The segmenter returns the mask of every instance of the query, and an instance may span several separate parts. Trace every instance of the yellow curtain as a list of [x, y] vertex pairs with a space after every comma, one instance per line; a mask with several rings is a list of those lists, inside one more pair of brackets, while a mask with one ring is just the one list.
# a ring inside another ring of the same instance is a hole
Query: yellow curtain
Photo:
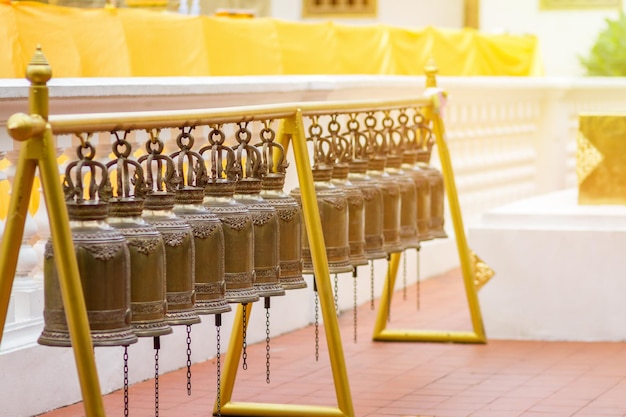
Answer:
[[209, 75], [209, 63], [202, 20], [200, 17], [191, 17], [175, 14], [140, 10], [120, 9], [118, 13], [124, 30], [125, 42], [128, 48], [132, 76], [198, 76]]
[[274, 19], [239, 19], [185, 16], [171, 13], [126, 9], [82, 9], [58, 7], [34, 2], [0, 3], [0, 73], [0, 77], [23, 77], [26, 66], [37, 44], [41, 45], [52, 66], [55, 77], [179, 76], [312, 74], [383, 74], [420, 75], [429, 58], [433, 57], [442, 75], [470, 76], [475, 75], [501, 75], [518, 76], [543, 75], [538, 40], [532, 36], [486, 35], [472, 29], [456, 30], [443, 30], [430, 27], [414, 30], [382, 25], [352, 26], [330, 22], [290, 22]]
[[283, 70], [285, 74], [341, 74], [341, 63], [336, 59], [337, 53], [337, 43], [334, 33], [334, 28], [332, 22], [309, 23], [291, 22], [276, 20], [275, 24], [277, 29], [282, 55]]
[[336, 50], [337, 55], [336, 59], [340, 62], [342, 74], [395, 74], [392, 50], [389, 46], [389, 33], [386, 27], [381, 25], [371, 26], [351, 26], [336, 24], [334, 28], [337, 49]]
[[278, 33], [271, 19], [235, 19], [220, 17], [204, 18], [204, 34], [211, 63], [210, 75], [273, 75], [284, 74], [283, 69], [280, 46], [278, 39]]

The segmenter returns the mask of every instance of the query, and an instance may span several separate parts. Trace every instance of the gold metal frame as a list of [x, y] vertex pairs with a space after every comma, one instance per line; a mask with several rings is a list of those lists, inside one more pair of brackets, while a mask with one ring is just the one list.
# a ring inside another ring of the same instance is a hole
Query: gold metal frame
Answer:
[[[88, 133], [217, 124], [269, 119], [282, 120], [279, 138], [286, 147], [292, 144], [302, 199], [303, 213], [311, 249], [318, 293], [322, 312], [338, 407], [285, 404], [231, 402], [242, 347], [243, 327], [234, 324], [224, 371], [221, 414], [253, 416], [355, 417], [337, 318], [335, 312], [325, 247], [303, 126], [303, 116], [387, 110], [415, 106], [423, 107], [433, 114], [434, 127], [448, 195], [475, 332], [464, 334], [449, 332], [407, 334], [403, 331], [384, 330], [385, 316], [391, 295], [385, 291], [375, 332], [375, 340], [421, 340], [485, 342], [475, 288], [472, 281], [473, 269], [466, 241], [440, 114], [440, 90], [434, 87], [434, 73], [426, 97], [403, 100], [293, 103], [199, 110], [66, 115], [48, 117], [48, 81], [51, 77], [51, 70], [39, 48], [27, 70], [27, 78], [31, 81], [29, 105], [30, 115], [14, 114], [7, 123], [9, 132], [14, 139], [22, 142], [3, 240], [0, 246], [0, 342], [6, 319], [9, 300], [18, 258], [19, 246], [24, 230], [24, 224], [36, 168], [39, 167], [49, 218], [61, 288], [83, 399], [86, 417], [101, 417], [105, 415], [100, 390], [84, 300], [55, 157], [54, 134]], [[387, 288], [393, 288], [400, 255], [393, 255], [390, 265]], [[241, 323], [244, 307], [251, 314], [251, 305], [238, 307], [234, 323]]]
[[[433, 128], [443, 175], [447, 198], [453, 225], [466, 294], [472, 323], [473, 331], [424, 330], [404, 329], [386, 329], [401, 253], [393, 253], [389, 262], [386, 280], [383, 290], [373, 333], [373, 341], [433, 342], [486, 343], [486, 337], [477, 292], [476, 273], [478, 269], [476, 265], [478, 259], [469, 248], [467, 243], [450, 156], [445, 138], [445, 131], [442, 116], [445, 92], [437, 87], [435, 77], [436, 69], [427, 67], [426, 95], [431, 101], [426, 117], [433, 122]], [[480, 271], [490, 278], [494, 273], [483, 262], [484, 268]], [[480, 285], [484, 285], [485, 281], [481, 280]]]

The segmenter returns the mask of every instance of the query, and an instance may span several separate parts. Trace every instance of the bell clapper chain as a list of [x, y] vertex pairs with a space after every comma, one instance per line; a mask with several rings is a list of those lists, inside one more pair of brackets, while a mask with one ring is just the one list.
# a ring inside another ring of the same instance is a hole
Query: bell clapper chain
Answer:
[[402, 254], [403, 262], [403, 300], [406, 301], [407, 299], [407, 269], [406, 252], [405, 250]]
[[354, 279], [353, 280], [353, 327], [354, 325], [353, 333], [354, 343], [357, 343], [357, 277], [358, 275], [356, 266], [353, 266], [353, 272], [352, 274]]
[[315, 297], [315, 353], [315, 357], [316, 363], [319, 359], [319, 302], [318, 293], [315, 275], [313, 275], [313, 282]]
[[370, 306], [371, 310], [375, 310], [374, 295], [374, 261], [370, 260], [370, 284], [371, 293]]
[[155, 350], [155, 375], [154, 379], [155, 383], [154, 388], [155, 386], [155, 417], [159, 417], [159, 363], [158, 365], [159, 358], [160, 340], [160, 336], [155, 336], [153, 339], [153, 346]]
[[264, 297], [264, 306], [266, 310], [266, 383], [269, 384], [270, 382], [270, 319], [270, 297]]
[[186, 341], [187, 345], [187, 361], [186, 366], [187, 364], [187, 395], [191, 397], [191, 325], [186, 325], [187, 337]]
[[421, 247], [418, 246], [416, 249], [416, 267], [417, 281], [416, 285], [417, 291], [417, 310], [420, 310], [420, 281], [421, 283], [420, 276], [420, 251]]
[[246, 315], [247, 309], [247, 303], [243, 303], [242, 326], [243, 339], [242, 346], [242, 357], [243, 361], [242, 366], [243, 370], [247, 370], [247, 340], [246, 342], [247, 334], [247, 319]]
[[222, 318], [221, 314], [215, 314], [216, 338], [216, 369], [217, 381], [216, 394], [217, 412], [217, 416], [221, 417], [221, 338], [220, 331], [222, 323]]
[[129, 413], [129, 397], [128, 393], [129, 389], [128, 368], [128, 345], [124, 345], [123, 364], [123, 377], [124, 379], [123, 383], [124, 391], [124, 417], [128, 417]]

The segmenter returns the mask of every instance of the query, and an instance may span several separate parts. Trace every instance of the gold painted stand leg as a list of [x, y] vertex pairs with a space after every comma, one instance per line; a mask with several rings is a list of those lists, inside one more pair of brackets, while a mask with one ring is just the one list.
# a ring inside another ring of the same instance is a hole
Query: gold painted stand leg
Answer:
[[46, 122], [48, 115], [48, 89], [46, 84], [50, 77], [50, 69], [42, 53], [38, 50], [27, 70], [27, 76], [31, 82], [30, 93], [30, 116], [23, 114], [12, 115], [7, 124], [9, 132], [14, 139], [23, 141], [14, 182], [5, 232], [0, 249], [0, 341], [6, 318], [8, 303], [16, 267], [19, 248], [23, 233], [25, 220], [36, 167], [39, 167], [42, 186], [46, 203], [64, 307], [82, 393], [86, 417], [101, 417], [105, 416], [87, 317], [86, 309], [66, 210], [56, 162], [54, 140], [50, 127]]
[[433, 342], [486, 343], [486, 338], [475, 283], [475, 273], [466, 239], [450, 157], [445, 139], [445, 132], [440, 113], [440, 94], [431, 95], [433, 105], [430, 110], [437, 147], [442, 168], [443, 177], [454, 229], [467, 300], [470, 312], [473, 331], [420, 330], [410, 329], [386, 329], [388, 314], [400, 259], [400, 254], [393, 254], [389, 263], [387, 276], [388, 284], [384, 288], [373, 333], [373, 340], [380, 341]]
[[[315, 191], [306, 145], [301, 111], [299, 109], [293, 117], [286, 120], [281, 127], [281, 141], [286, 137], [291, 138], [302, 197], [302, 208], [311, 250], [316, 282], [324, 323], [334, 384], [337, 398], [338, 407], [309, 406], [305, 405], [253, 403], [235, 403], [231, 401], [241, 350], [243, 330], [240, 324], [244, 307], [240, 306], [237, 311], [224, 372], [221, 414], [237, 416], [344, 417], [354, 417], [354, 412], [338, 323], [335, 311], [329, 271]], [[250, 314], [251, 305], [247, 305], [247, 314]], [[218, 412], [216, 403], [214, 413]], [[287, 143], [283, 143], [286, 149]]]

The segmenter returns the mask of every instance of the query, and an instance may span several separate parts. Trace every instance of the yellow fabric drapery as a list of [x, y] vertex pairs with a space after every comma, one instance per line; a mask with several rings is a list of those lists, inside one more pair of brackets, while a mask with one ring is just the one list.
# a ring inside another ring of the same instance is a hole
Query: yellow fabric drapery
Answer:
[[195, 17], [143, 10], [121, 9], [74, 9], [32, 2], [0, 3], [0, 74], [1, 78], [21, 78], [35, 46], [41, 44], [57, 77], [179, 76], [297, 74], [377, 74], [420, 75], [429, 57], [433, 55], [442, 75], [536, 76], [543, 74], [537, 39], [533, 36], [485, 35], [472, 29], [456, 30], [441, 30], [430, 27], [419, 30], [413, 30], [383, 25], [352, 26], [330, 22], [288, 22], [275, 19], [234, 19], [215, 17]]

